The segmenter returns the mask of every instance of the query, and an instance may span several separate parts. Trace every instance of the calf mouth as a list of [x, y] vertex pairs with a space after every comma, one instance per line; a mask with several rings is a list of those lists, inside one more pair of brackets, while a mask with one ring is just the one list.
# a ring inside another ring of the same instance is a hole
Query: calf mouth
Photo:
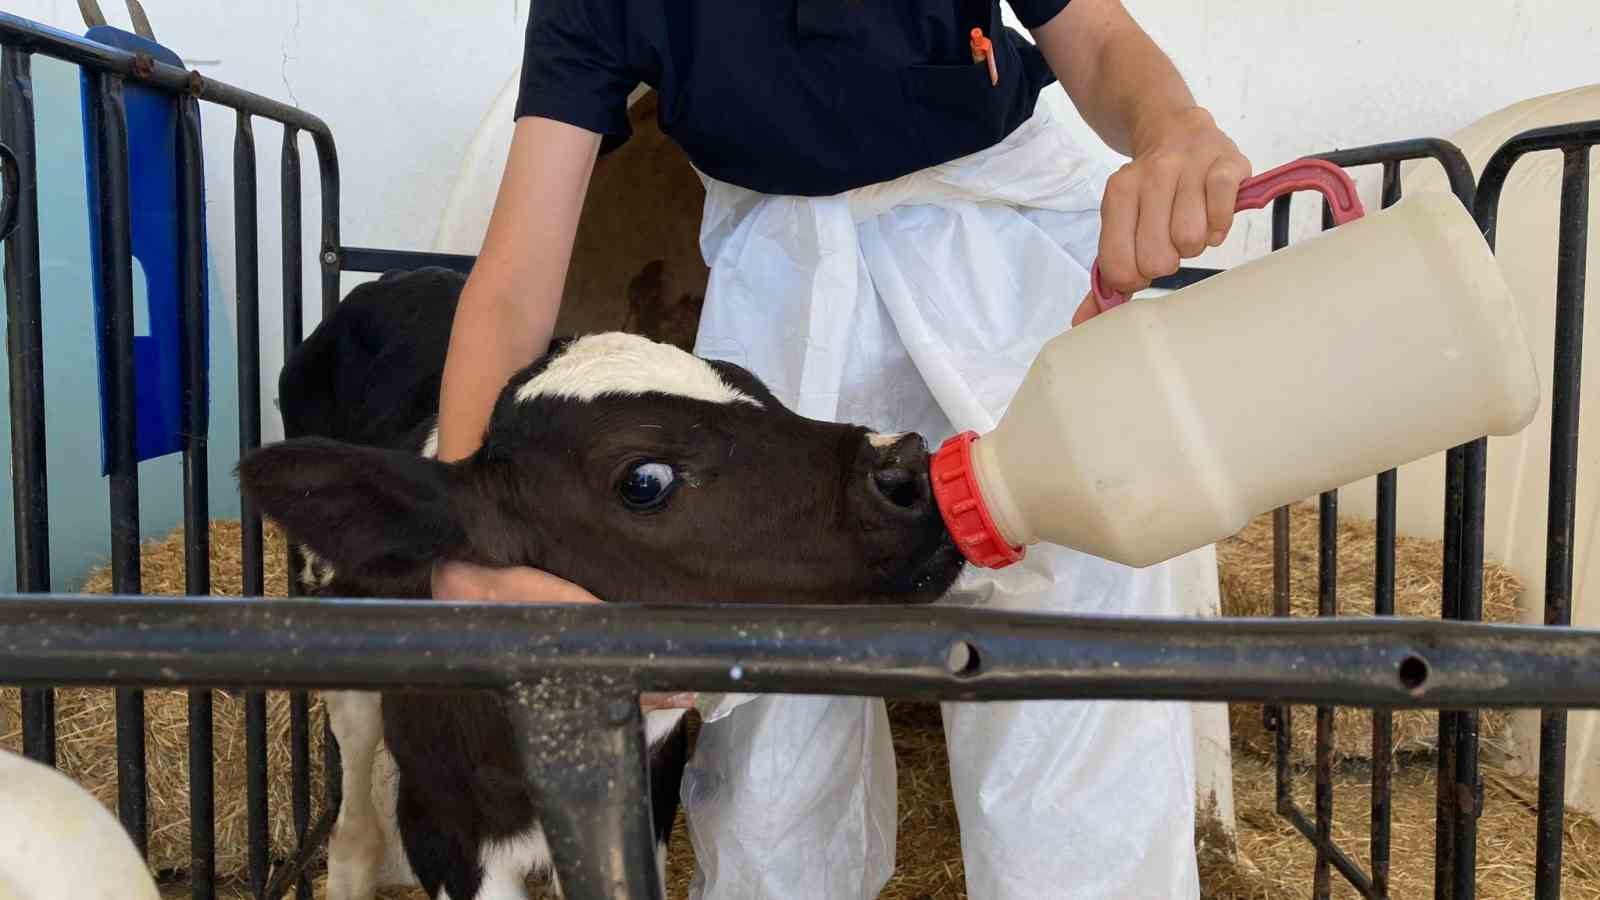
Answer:
[[940, 527], [931, 540], [908, 560], [907, 564], [887, 578], [878, 594], [880, 603], [906, 605], [920, 605], [935, 602], [946, 594], [959, 576], [967, 562], [945, 529]]

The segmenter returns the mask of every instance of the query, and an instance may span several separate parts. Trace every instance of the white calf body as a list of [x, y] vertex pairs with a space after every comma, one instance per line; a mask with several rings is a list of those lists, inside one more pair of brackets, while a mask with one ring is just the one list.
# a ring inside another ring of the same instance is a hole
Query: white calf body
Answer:
[[158, 900], [159, 893], [140, 854], [117, 819], [88, 792], [61, 772], [20, 756], [0, 750], [0, 900]]

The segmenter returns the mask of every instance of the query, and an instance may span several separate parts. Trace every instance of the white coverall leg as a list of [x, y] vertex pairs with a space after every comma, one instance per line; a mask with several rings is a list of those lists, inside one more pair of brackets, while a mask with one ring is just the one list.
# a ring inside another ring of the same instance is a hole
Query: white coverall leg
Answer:
[[[1042, 103], [1033, 118], [996, 147], [901, 179], [827, 198], [769, 197], [709, 179], [701, 245], [712, 270], [696, 352], [738, 363], [761, 377], [784, 403], [808, 418], [857, 422], [882, 432], [917, 430], [934, 446], [959, 429], [992, 429], [1043, 342], [1069, 328], [1071, 313], [1086, 292], [1099, 231], [1098, 206], [1105, 180]], [[1195, 778], [1189, 705], [1181, 702], [945, 703], [943, 712], [969, 892], [975, 900], [1194, 898], [1198, 893], [1193, 837]], [[682, 792], [698, 866], [690, 896], [703, 900], [869, 900], [886, 884], [894, 869], [896, 772], [881, 699], [765, 695], [720, 698], [703, 729]], [[1180, 615], [1185, 594], [1217, 592], [1211, 548], [1139, 571], [1057, 547], [1036, 545], [1018, 565], [997, 571], [969, 568], [944, 602], [1059, 613]]]

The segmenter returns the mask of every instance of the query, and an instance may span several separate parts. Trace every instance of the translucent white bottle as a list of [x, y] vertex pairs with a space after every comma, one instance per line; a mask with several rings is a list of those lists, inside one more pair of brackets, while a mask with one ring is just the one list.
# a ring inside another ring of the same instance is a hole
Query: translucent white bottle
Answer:
[[1365, 217], [1347, 174], [1332, 164], [1304, 159], [1245, 182], [1239, 208], [1259, 208], [1285, 191], [1314, 188], [1326, 195], [1341, 226], [1158, 299], [1126, 304], [1096, 288], [1106, 311], [1045, 344], [993, 432], [955, 435], [935, 455], [931, 475], [936, 499], [961, 552], [975, 564], [997, 568], [1019, 560], [1028, 545], [1044, 540], [1137, 568], [1152, 565], [1228, 537], [1262, 513], [1483, 436], [1515, 434], [1529, 423], [1540, 401], [1537, 377], [1510, 290], [1476, 224], [1454, 195], [1421, 192]]

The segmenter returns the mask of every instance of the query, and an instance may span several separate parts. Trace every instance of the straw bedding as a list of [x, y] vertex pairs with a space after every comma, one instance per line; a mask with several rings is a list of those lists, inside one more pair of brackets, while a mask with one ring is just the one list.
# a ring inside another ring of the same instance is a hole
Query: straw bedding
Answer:
[[[157, 873], [183, 871], [189, 866], [190, 854], [187, 692], [162, 688], [145, 692], [149, 846], [150, 867]], [[116, 806], [114, 693], [106, 689], [66, 689], [56, 691], [58, 766], [113, 810]], [[243, 697], [213, 691], [214, 779], [218, 875], [242, 877], [247, 869], [246, 777]], [[268, 694], [268, 798], [273, 857], [285, 858], [295, 846], [291, 796], [290, 705], [288, 694]], [[146, 542], [142, 548], [141, 585], [145, 594], [184, 595], [183, 540], [181, 529], [164, 540]], [[210, 529], [212, 594], [238, 597], [241, 591], [241, 533], [237, 521], [217, 521]], [[283, 536], [269, 525], [265, 537], [266, 594], [285, 595], [285, 546]], [[0, 688], [0, 746], [17, 752], [21, 748], [19, 691]], [[323, 790], [320, 703], [312, 697], [311, 756], [313, 818], [320, 813]], [[110, 593], [109, 569], [94, 570], [83, 587], [86, 593]]]
[[[889, 708], [899, 766], [900, 806], [898, 870], [879, 900], [964, 900], [967, 896], [938, 709], [934, 704], [890, 700]], [[1310, 897], [1315, 855], [1310, 846], [1273, 810], [1274, 784], [1270, 760], [1245, 752], [1234, 757], [1237, 839], [1232, 841], [1213, 820], [1202, 820], [1197, 831], [1202, 897], [1206, 900], [1298, 900]], [[1479, 823], [1479, 896], [1489, 900], [1520, 900], [1533, 894], [1535, 784], [1489, 767], [1484, 768], [1486, 809]], [[1397, 771], [1393, 784], [1391, 897], [1419, 898], [1432, 896], [1434, 778], [1431, 765], [1413, 765]], [[1335, 840], [1365, 866], [1369, 858], [1368, 827], [1370, 783], [1360, 763], [1352, 763], [1335, 776]], [[1600, 829], [1591, 818], [1568, 812], [1564, 858], [1564, 896], [1576, 900], [1600, 899]], [[668, 898], [686, 900], [694, 857], [679, 813], [668, 868]], [[1303, 809], [1312, 809], [1310, 772], [1297, 774], [1295, 797]], [[420, 890], [390, 890], [379, 895], [386, 900], [427, 900]], [[1334, 873], [1334, 898], [1357, 897]], [[223, 892], [218, 896], [244, 899], [245, 892]], [[173, 899], [187, 895], [174, 889]]]
[[[1221, 900], [1309, 897], [1315, 853], [1273, 810], [1273, 777], [1266, 734], [1260, 730], [1259, 707], [1239, 708], [1235, 715], [1235, 798], [1238, 832], [1233, 839], [1202, 813], [1197, 829], [1203, 897]], [[900, 788], [899, 867], [882, 900], [953, 900], [966, 897], [959, 838], [937, 705], [891, 700], [889, 707], [897, 756]], [[1397, 714], [1392, 857], [1393, 897], [1419, 897], [1431, 894], [1434, 786], [1429, 750], [1434, 714]], [[1479, 823], [1479, 895], [1488, 898], [1532, 896], [1535, 785], [1489, 765], [1484, 768], [1486, 809]], [[174, 691], [148, 694], [152, 868], [179, 869], [186, 863], [188, 848], [184, 694]], [[108, 691], [60, 692], [62, 765], [114, 809], [113, 724]], [[217, 693], [217, 800], [219, 815], [219, 870], [238, 877], [244, 869], [242, 703]], [[1363, 711], [1343, 711], [1337, 725], [1341, 758], [1336, 780], [1335, 839], [1359, 860], [1367, 859], [1370, 731]], [[1270, 517], [1265, 517], [1218, 547], [1225, 609], [1230, 616], [1270, 613]], [[1436, 616], [1440, 551], [1437, 542], [1402, 539], [1398, 548], [1397, 608], [1402, 615]], [[1342, 613], [1371, 612], [1371, 527], [1360, 522], [1341, 525], [1339, 567]], [[1600, 826], [1586, 816], [1568, 813], [1565, 897], [1600, 899]], [[271, 709], [273, 838], [278, 854], [293, 846], [289, 815], [286, 701], [275, 694]], [[1299, 507], [1292, 516], [1293, 598], [1295, 614], [1313, 613], [1316, 593], [1316, 518], [1314, 508]], [[144, 587], [152, 593], [182, 593], [181, 535], [145, 546]], [[238, 594], [238, 523], [218, 522], [212, 527], [214, 593]], [[1512, 622], [1519, 588], [1507, 572], [1491, 565], [1485, 569], [1485, 619]], [[668, 870], [670, 898], [686, 898], [694, 857], [679, 813]], [[268, 594], [281, 596], [284, 586], [281, 535], [268, 532]], [[0, 746], [17, 746], [15, 691], [0, 693]], [[1309, 709], [1296, 716], [1296, 745], [1303, 756], [1311, 748]], [[1310, 810], [1311, 773], [1303, 766], [1297, 772], [1296, 797]], [[246, 897], [237, 880], [219, 890], [219, 897]], [[1501, 734], [1504, 722], [1487, 713], [1484, 731]], [[420, 891], [388, 891], [385, 898], [422, 898]], [[107, 578], [98, 572], [87, 588], [105, 591]], [[1334, 896], [1354, 897], [1336, 874]], [[320, 745], [314, 744], [313, 772], [320, 772]], [[188, 895], [175, 885], [164, 892], [173, 898]]]
[[[1222, 611], [1225, 616], [1271, 616], [1273, 595], [1271, 513], [1256, 518], [1244, 530], [1217, 545]], [[1401, 537], [1396, 542], [1395, 614], [1436, 619], [1440, 616], [1442, 546], [1438, 541]], [[1337, 611], [1342, 615], [1373, 614], [1375, 525], [1368, 521], [1346, 521], [1339, 523], [1337, 547]], [[1315, 616], [1318, 608], [1319, 522], [1315, 503], [1293, 506], [1290, 519], [1290, 601], [1293, 616]], [[1522, 586], [1509, 570], [1491, 562], [1483, 566], [1483, 617], [1486, 622], [1516, 623]], [[1334, 758], [1366, 760], [1372, 756], [1372, 720], [1370, 710], [1341, 708], [1335, 712]], [[1411, 710], [1394, 713], [1394, 754], [1399, 757], [1432, 752], [1437, 733], [1437, 711]], [[1276, 736], [1264, 728], [1260, 704], [1230, 704], [1230, 728], [1235, 745], [1263, 754], [1271, 754]], [[1313, 765], [1315, 749], [1315, 709], [1295, 706], [1292, 712], [1293, 758], [1298, 764]], [[1509, 741], [1508, 715], [1503, 710], [1485, 710], [1480, 717], [1481, 738], [1492, 748]]]

